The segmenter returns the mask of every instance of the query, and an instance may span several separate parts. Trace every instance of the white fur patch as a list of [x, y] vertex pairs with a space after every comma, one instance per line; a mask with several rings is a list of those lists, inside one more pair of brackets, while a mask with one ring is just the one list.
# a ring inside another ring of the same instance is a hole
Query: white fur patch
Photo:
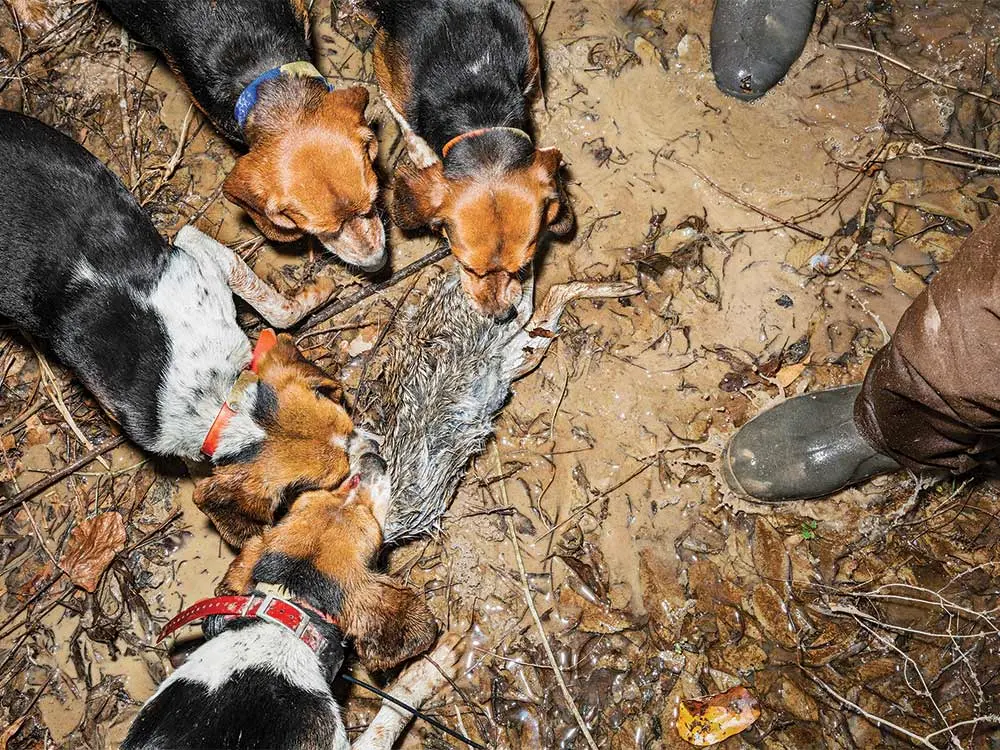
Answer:
[[180, 680], [204, 685], [210, 693], [219, 689], [238, 671], [252, 669], [277, 674], [301, 690], [326, 696], [328, 709], [337, 727], [333, 750], [348, 750], [349, 744], [338, 706], [331, 693], [316, 654], [303, 642], [283, 627], [265, 622], [236, 630], [227, 630], [204, 644], [174, 673], [161, 684], [153, 698], [174, 682]]
[[85, 257], [81, 257], [73, 271], [71, 283], [74, 284], [88, 283], [96, 285], [107, 281], [106, 277], [99, 275], [94, 267]]
[[[267, 623], [261, 623], [235, 630], [227, 630], [204, 644], [186, 661], [184, 665], [162, 683], [157, 692], [161, 692], [175, 680], [184, 680], [204, 685], [208, 691], [216, 691], [238, 671], [252, 668], [277, 673], [299, 689], [318, 694], [330, 694], [316, 654], [291, 632], [280, 626]], [[336, 705], [331, 696], [330, 701], [335, 711]]]
[[[219, 410], [241, 371], [251, 359], [250, 342], [236, 323], [236, 313], [232, 295], [222, 271], [213, 265], [199, 262], [178, 248], [172, 255], [168, 267], [147, 303], [162, 317], [170, 343], [170, 361], [159, 395], [160, 431], [154, 448], [157, 452], [199, 460], [201, 446]], [[264, 439], [264, 433], [245, 413], [233, 419], [220, 442], [220, 448], [245, 445]], [[246, 393], [245, 404], [252, 404], [257, 393]]]

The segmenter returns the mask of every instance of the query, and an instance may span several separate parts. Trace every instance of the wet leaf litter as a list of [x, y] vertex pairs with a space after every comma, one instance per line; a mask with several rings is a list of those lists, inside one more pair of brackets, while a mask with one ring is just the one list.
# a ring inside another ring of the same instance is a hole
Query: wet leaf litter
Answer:
[[[539, 267], [539, 292], [566, 280], [638, 279], [641, 298], [576, 303], [540, 369], [521, 382], [498, 419], [496, 444], [473, 462], [437, 534], [394, 550], [388, 565], [424, 590], [439, 620], [472, 639], [463, 677], [428, 708], [441, 720], [492, 747], [586, 747], [581, 721], [601, 748], [686, 747], [674, 727], [682, 702], [744, 686], [759, 702], [761, 717], [722, 747], [977, 747], [987, 742], [997, 705], [996, 486], [986, 481], [918, 486], [901, 474], [818, 503], [767, 509], [742, 505], [723, 494], [713, 472], [715, 458], [731, 431], [775, 398], [857, 380], [905, 307], [997, 203], [996, 9], [986, 3], [834, 2], [824, 7], [804, 54], [785, 82], [752, 107], [728, 100], [715, 90], [708, 67], [709, 2], [530, 1], [525, 4], [543, 31], [548, 91], [537, 118], [542, 144], [558, 146], [566, 156], [580, 227], [571, 242], [552, 244]], [[211, 590], [231, 557], [190, 500], [191, 482], [182, 467], [154, 465], [125, 443], [107, 452], [108, 468], [93, 459], [15, 507], [6, 502], [117, 438], [117, 428], [68, 372], [49, 356], [50, 377], [28, 342], [6, 320], [0, 336], [0, 481], [5, 502], [0, 540], [0, 735], [9, 748], [116, 747], [137, 707], [170, 669], [167, 655], [149, 645], [159, 623]], [[127, 38], [94, 3], [27, 0], [0, 7], [0, 103], [52, 123], [85, 144], [121, 176], [168, 235], [192, 218], [230, 244], [278, 288], [295, 290], [321, 270], [335, 274], [345, 300], [366, 284], [310, 247], [274, 249], [218, 191], [235, 155], [196, 111], [166, 66]], [[313, 358], [357, 387], [372, 349], [399, 304], [414, 304], [431, 278], [420, 274], [295, 335]], [[370, 28], [344, 5], [313, 5], [323, 72], [371, 83]], [[433, 240], [391, 236], [396, 269], [434, 250]], [[368, 696], [347, 692], [347, 724], [356, 735], [378, 707]], [[384, 164], [392, 164], [395, 128], [376, 104]], [[445, 747], [446, 739], [416, 726], [404, 747]], [[523, 578], [510, 539], [513, 528], [522, 558]], [[244, 308], [241, 321], [251, 330], [260, 323]], [[546, 642], [525, 602], [528, 589]], [[891, 60], [837, 44], [877, 50]]]

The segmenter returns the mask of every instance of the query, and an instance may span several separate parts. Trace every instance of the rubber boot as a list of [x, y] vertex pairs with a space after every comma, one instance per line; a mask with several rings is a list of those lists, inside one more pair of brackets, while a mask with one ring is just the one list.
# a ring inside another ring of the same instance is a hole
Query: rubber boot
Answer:
[[822, 497], [880, 474], [901, 468], [894, 460], [877, 452], [859, 434], [854, 421], [854, 404], [861, 390], [861, 385], [852, 385], [793, 397], [756, 416], [737, 431], [724, 450], [721, 463], [723, 478], [731, 490], [740, 495], [761, 502], [777, 502]]
[[817, 6], [816, 0], [717, 0], [714, 11], [710, 42], [712, 67], [718, 87], [726, 94], [745, 100], [752, 100], [760, 97], [780, 81], [801, 53], [811, 30]]

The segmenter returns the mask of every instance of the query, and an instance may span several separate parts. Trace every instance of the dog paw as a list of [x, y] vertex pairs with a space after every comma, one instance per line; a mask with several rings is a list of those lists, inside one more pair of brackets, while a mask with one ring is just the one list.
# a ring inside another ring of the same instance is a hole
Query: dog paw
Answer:
[[308, 284], [298, 296], [298, 300], [300, 304], [305, 310], [310, 311], [329, 300], [337, 288], [336, 282], [330, 277], [321, 275], [316, 277], [313, 281]]
[[437, 645], [426, 657], [450, 677], [455, 678], [459, 665], [468, 649], [469, 643], [468, 637], [455, 632], [449, 631], [440, 638]]

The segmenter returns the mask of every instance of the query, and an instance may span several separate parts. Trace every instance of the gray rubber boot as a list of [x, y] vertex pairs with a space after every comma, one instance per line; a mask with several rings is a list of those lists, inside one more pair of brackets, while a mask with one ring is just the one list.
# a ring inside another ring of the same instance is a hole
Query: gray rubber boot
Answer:
[[817, 0], [717, 0], [714, 11], [710, 42], [712, 67], [718, 87], [726, 94], [745, 100], [752, 100], [761, 96], [781, 80], [801, 53], [812, 27], [817, 5]]
[[854, 404], [861, 390], [861, 385], [852, 385], [793, 397], [754, 417], [736, 432], [723, 452], [721, 466], [723, 477], [731, 490], [750, 499], [763, 502], [776, 502], [814, 498], [829, 495], [845, 487], [900, 468], [894, 460], [877, 452], [859, 434], [854, 421]]

